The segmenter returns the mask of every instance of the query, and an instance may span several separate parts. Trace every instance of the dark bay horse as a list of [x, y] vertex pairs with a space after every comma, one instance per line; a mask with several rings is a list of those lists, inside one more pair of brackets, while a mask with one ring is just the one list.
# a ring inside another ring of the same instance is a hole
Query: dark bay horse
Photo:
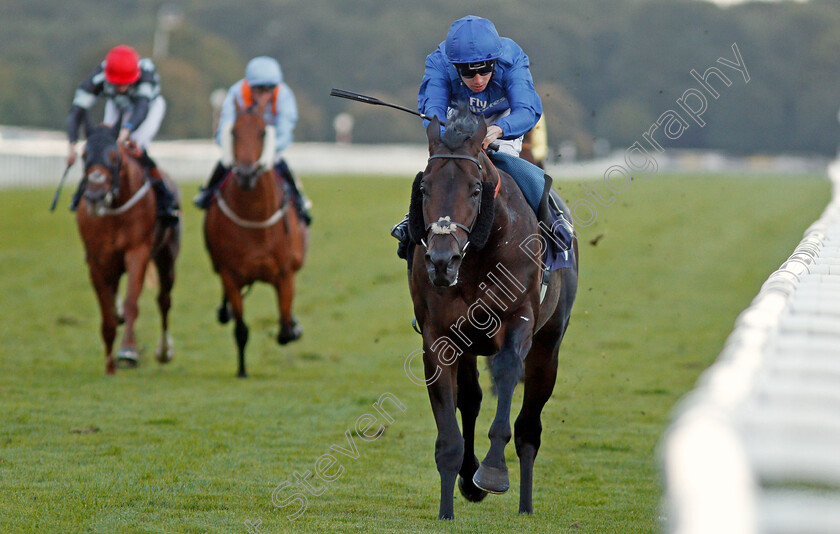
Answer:
[[[134, 325], [138, 315], [138, 301], [149, 261], [154, 261], [159, 277], [159, 290], [157, 301], [161, 316], [162, 332], [156, 352], [157, 361], [168, 363], [173, 358], [173, 344], [168, 329], [168, 314], [171, 304], [171, 293], [175, 276], [175, 263], [180, 247], [180, 224], [166, 230], [157, 220], [155, 196], [141, 166], [116, 140], [120, 121], [113, 129], [101, 125], [89, 133], [84, 151], [84, 171], [87, 184], [76, 215], [79, 232], [83, 242], [91, 281], [97, 294], [102, 317], [101, 332], [105, 344], [106, 374], [113, 374], [115, 370], [113, 347], [118, 323], [124, 319], [125, 329], [122, 344], [116, 358], [130, 366], [136, 366], [138, 358]], [[123, 274], [127, 274], [127, 284], [123, 308], [124, 318], [119, 315], [116, 302], [119, 283]], [[178, 187], [167, 177], [163, 177], [178, 199]]]
[[[541, 411], [553, 391], [558, 367], [558, 351], [568, 324], [577, 288], [577, 241], [573, 241], [574, 267], [552, 271], [547, 290], [541, 302], [540, 230], [536, 217], [511, 176], [496, 169], [481, 148], [487, 130], [483, 120], [461, 108], [442, 135], [436, 118], [427, 127], [430, 156], [426, 169], [415, 178], [409, 214], [409, 231], [414, 247], [409, 282], [417, 323], [422, 333], [426, 384], [437, 428], [435, 458], [441, 481], [439, 519], [454, 519], [453, 495], [456, 478], [460, 474], [459, 489], [466, 499], [477, 503], [489, 493], [505, 493], [510, 485], [503, 451], [511, 437], [510, 416], [513, 390], [521, 378], [524, 382], [524, 401], [514, 426], [516, 451], [521, 465], [519, 513], [532, 513], [533, 464], [541, 443]], [[480, 464], [474, 452], [475, 424], [482, 398], [476, 356], [491, 356], [490, 371], [498, 393], [496, 414], [489, 431], [490, 449]], [[460, 410], [463, 434], [456, 419], [456, 408]]]
[[264, 161], [263, 152], [274, 147], [266, 147], [267, 129], [263, 117], [263, 109], [255, 105], [241, 110], [237, 104], [237, 114], [233, 127], [233, 164], [231, 174], [221, 186], [214, 202], [207, 210], [204, 227], [205, 243], [215, 271], [220, 275], [223, 288], [223, 298], [218, 314], [219, 321], [225, 323], [229, 320], [231, 311], [235, 322], [234, 335], [238, 350], [238, 377], [245, 377], [245, 347], [248, 340], [249, 330], [243, 319], [243, 301], [242, 288], [260, 280], [274, 286], [278, 299], [280, 315], [280, 330], [276, 340], [282, 345], [300, 338], [302, 330], [292, 315], [292, 304], [294, 293], [294, 275], [303, 266], [309, 238], [308, 227], [301, 222], [270, 161]]

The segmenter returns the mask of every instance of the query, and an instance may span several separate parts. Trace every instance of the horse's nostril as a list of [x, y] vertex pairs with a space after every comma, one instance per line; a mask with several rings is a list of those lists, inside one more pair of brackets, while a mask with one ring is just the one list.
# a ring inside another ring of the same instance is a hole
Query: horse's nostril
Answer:
[[455, 261], [461, 260], [461, 254], [456, 251], [454, 252], [450, 250], [446, 250], [444, 251], [428, 251], [425, 256], [427, 261], [434, 265], [436, 269], [445, 269]]

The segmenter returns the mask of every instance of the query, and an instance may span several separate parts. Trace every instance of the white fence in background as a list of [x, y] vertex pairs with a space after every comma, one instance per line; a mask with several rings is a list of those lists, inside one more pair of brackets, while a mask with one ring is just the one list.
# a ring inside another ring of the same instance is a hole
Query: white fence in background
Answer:
[[818, 221], [809, 228], [789, 259], [769, 277], [749, 307], [741, 314], [717, 361], [702, 376], [694, 390], [684, 399], [663, 439], [666, 531], [673, 534], [840, 534], [840, 197], [840, 161], [828, 166], [834, 197]]
[[[346, 145], [331, 143], [294, 143], [283, 155], [294, 172], [300, 175], [393, 175], [413, 178], [416, 173], [425, 167], [428, 154], [426, 145]], [[67, 145], [66, 139], [52, 138], [20, 139], [0, 138], [0, 187], [30, 187], [57, 184], [66, 165]], [[215, 144], [209, 141], [169, 141], [153, 142], [149, 149], [150, 156], [178, 182], [202, 181], [208, 178], [220, 156], [220, 150]], [[81, 174], [80, 160], [76, 162], [75, 168], [70, 171], [72, 178], [67, 182], [74, 182]], [[79, 154], [83, 146], [80, 142]]]
[[[374, 175], [412, 178], [427, 165], [428, 147], [424, 145], [384, 144], [374, 145], [296, 142], [283, 154], [293, 171], [302, 176], [333, 175]], [[65, 167], [67, 144], [64, 133], [0, 126], [0, 187], [31, 187], [57, 184]], [[773, 173], [802, 174], [823, 172], [825, 161], [819, 157], [762, 156], [744, 157], [731, 157], [718, 152], [671, 149], [656, 156], [659, 172], [727, 172], [737, 174], [764, 174]], [[202, 181], [208, 178], [220, 155], [219, 148], [209, 140], [155, 141], [150, 148], [150, 154], [177, 182]], [[556, 180], [603, 179], [605, 172], [615, 165], [624, 165], [625, 152], [618, 151], [606, 157], [593, 160], [549, 163], [546, 171]], [[82, 173], [78, 162], [70, 172], [68, 183], [76, 182]]]

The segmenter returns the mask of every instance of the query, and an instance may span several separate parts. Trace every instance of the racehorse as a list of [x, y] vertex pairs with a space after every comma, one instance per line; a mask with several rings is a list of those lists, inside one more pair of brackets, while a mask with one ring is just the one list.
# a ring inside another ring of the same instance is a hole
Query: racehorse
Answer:
[[[157, 301], [161, 317], [162, 332], [155, 358], [162, 363], [170, 362], [174, 353], [173, 342], [168, 330], [168, 314], [171, 304], [171, 292], [175, 277], [175, 263], [180, 247], [180, 224], [166, 229], [157, 221], [155, 196], [140, 164], [131, 156], [125, 146], [118, 145], [116, 140], [120, 125], [118, 120], [114, 128], [99, 126], [88, 134], [84, 154], [85, 190], [76, 213], [78, 229], [84, 245], [90, 278], [96, 292], [102, 317], [101, 332], [105, 345], [106, 373], [110, 375], [115, 373], [113, 347], [118, 323], [125, 321], [125, 332], [116, 359], [133, 368], [139, 362], [134, 326], [138, 313], [138, 301], [149, 261], [154, 261], [159, 277], [159, 290]], [[120, 278], [127, 273], [127, 283], [122, 318], [118, 312], [116, 302]], [[176, 184], [164, 175], [167, 184], [178, 199], [179, 193]]]
[[218, 321], [223, 324], [229, 321], [231, 312], [235, 321], [234, 335], [238, 350], [238, 377], [246, 377], [245, 352], [249, 331], [243, 319], [243, 288], [259, 280], [274, 285], [278, 300], [280, 315], [280, 330], [277, 337], [278, 344], [284, 345], [301, 337], [303, 331], [292, 315], [292, 304], [294, 293], [294, 275], [303, 266], [309, 238], [307, 226], [301, 222], [279, 177], [272, 167], [273, 157], [265, 158], [266, 154], [273, 154], [273, 141], [263, 118], [264, 109], [256, 104], [242, 110], [237, 103], [232, 133], [232, 171], [222, 184], [212, 205], [207, 210], [204, 227], [205, 244], [210, 256], [214, 270], [220, 275], [223, 288], [222, 302], [218, 310]]
[[[571, 267], [553, 271], [541, 302], [542, 269], [538, 255], [541, 248], [538, 220], [511, 176], [496, 169], [481, 148], [487, 130], [484, 121], [461, 107], [441, 135], [439, 121], [434, 117], [427, 128], [430, 155], [425, 170], [417, 175], [413, 185], [409, 216], [409, 231], [414, 247], [409, 283], [418, 328], [422, 335], [425, 380], [437, 428], [435, 459], [441, 482], [439, 519], [454, 519], [453, 493], [457, 474], [461, 493], [468, 501], [479, 502], [489, 493], [503, 494], [510, 486], [503, 450], [511, 437], [510, 416], [513, 389], [524, 378], [524, 402], [514, 425], [516, 451], [520, 461], [521, 479], [519, 513], [532, 513], [533, 464], [541, 443], [541, 411], [553, 391], [558, 365], [559, 346], [566, 331], [577, 288], [577, 241], [571, 241], [575, 257]], [[474, 453], [475, 422], [483, 395], [478, 380], [477, 355], [491, 356], [489, 368], [498, 393], [496, 413], [489, 431], [490, 449], [481, 464]], [[461, 412], [463, 434], [456, 419], [456, 408]]]

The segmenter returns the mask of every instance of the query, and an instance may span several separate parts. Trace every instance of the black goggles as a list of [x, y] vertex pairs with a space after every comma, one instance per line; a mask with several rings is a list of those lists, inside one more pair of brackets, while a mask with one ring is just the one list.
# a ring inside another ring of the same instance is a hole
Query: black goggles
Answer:
[[493, 72], [495, 65], [495, 60], [488, 60], [490, 61], [485, 61], [470, 63], [456, 63], [455, 67], [460, 76], [467, 78], [471, 78], [477, 75], [486, 75]]
[[254, 85], [251, 90], [262, 92], [273, 92], [276, 87], [276, 85], [272, 85], [265, 84], [261, 85]]

